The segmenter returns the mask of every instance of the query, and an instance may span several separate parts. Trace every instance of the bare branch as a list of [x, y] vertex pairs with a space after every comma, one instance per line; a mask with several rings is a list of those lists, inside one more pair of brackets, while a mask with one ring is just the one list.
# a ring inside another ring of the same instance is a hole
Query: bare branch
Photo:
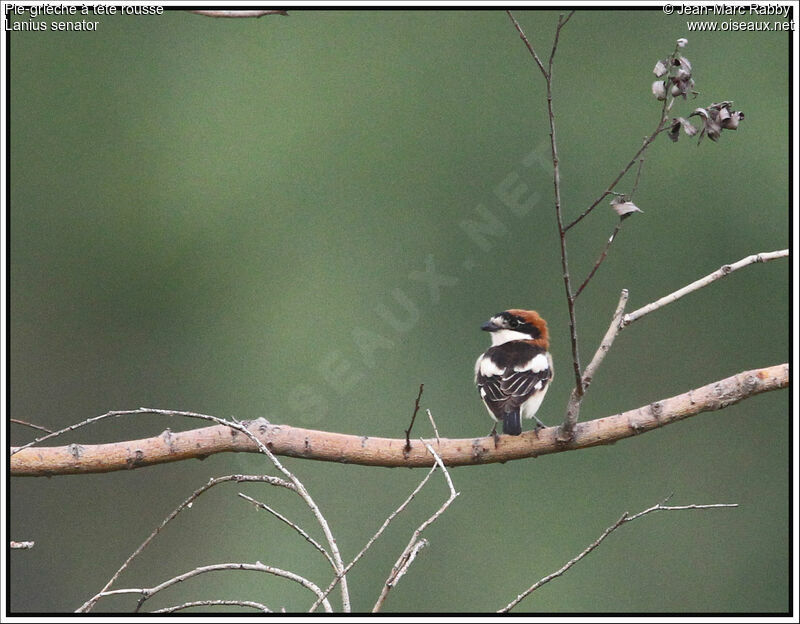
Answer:
[[764, 263], [776, 259], [788, 257], [788, 249], [755, 254], [744, 258], [732, 264], [724, 265], [719, 269], [688, 285], [624, 316], [622, 323], [622, 328], [626, 327], [647, 314], [676, 301], [686, 295], [702, 288], [722, 278], [739, 269], [754, 263]]
[[[447, 466], [468, 465], [502, 462], [610, 443], [705, 412], [720, 409], [758, 394], [789, 387], [788, 364], [750, 370], [626, 412], [578, 424], [572, 441], [565, 445], [557, 439], [558, 426], [523, 433], [519, 436], [500, 436], [497, 448], [492, 437], [465, 439], [441, 438], [436, 450]], [[151, 439], [83, 446], [81, 457], [75, 457], [67, 447], [27, 449], [11, 458], [10, 471], [11, 476], [39, 476], [107, 472], [201, 457], [220, 452], [259, 452], [251, 441], [240, 436], [232, 437], [226, 427], [210, 427], [172, 434], [172, 446], [167, 446], [161, 436]], [[250, 431], [271, 448], [273, 454], [317, 460], [390, 467], [430, 467], [435, 461], [427, 449], [417, 448], [404, 455], [405, 440], [361, 436], [266, 424], [262, 420], [249, 423]], [[129, 459], [130, 452], [137, 452], [138, 461], [132, 463]]]
[[[344, 567], [335, 539], [323, 514], [300, 480], [284, 466], [268, 448], [266, 444], [260, 440], [256, 433], [269, 424], [262, 418], [253, 422], [257, 425], [256, 432], [249, 430], [243, 423], [230, 421], [209, 415], [186, 411], [168, 410], [153, 408], [140, 408], [135, 410], [108, 412], [100, 417], [83, 421], [80, 426], [93, 422], [105, 417], [147, 413], [159, 414], [169, 416], [180, 416], [213, 421], [227, 428], [229, 437], [235, 440], [237, 431], [243, 433], [246, 438], [256, 445], [258, 451], [267, 456], [276, 468], [286, 476], [293, 486], [293, 490], [302, 498], [314, 515], [328, 542], [330, 553], [335, 563], [336, 572], [340, 573]], [[341, 579], [342, 607], [344, 612], [350, 611], [349, 593], [346, 578]], [[174, 435], [168, 430], [158, 437], [166, 442], [171, 453], [174, 449]], [[73, 457], [79, 458], [83, 455], [84, 447], [77, 447], [81, 450], [76, 452], [77, 445], [69, 445], [68, 450]], [[131, 467], [136, 464], [143, 454], [141, 448], [135, 448], [133, 459], [127, 463]], [[96, 601], [96, 596], [80, 608], [90, 609]], [[77, 427], [68, 427], [62, 431], [67, 431]], [[42, 449], [37, 449], [35, 453], [40, 453]], [[101, 592], [98, 596], [107, 595]]]
[[423, 538], [415, 543], [404, 559], [402, 566], [395, 575], [392, 582], [392, 586], [396, 586], [399, 582], [402, 576], [407, 572], [420, 550], [428, 545], [428, 540]]
[[[110, 412], [102, 416], [118, 416], [132, 414], [150, 413], [168, 416], [179, 416], [207, 420], [223, 425], [233, 431], [227, 431], [231, 438], [236, 438], [236, 431], [243, 433], [249, 440], [255, 444], [259, 452], [267, 456], [273, 464], [294, 485], [294, 490], [304, 501], [314, 515], [328, 542], [330, 553], [336, 565], [337, 572], [342, 572], [344, 565], [336, 541], [324, 516], [318, 506], [299, 479], [286, 468], [282, 464], [268, 447], [269, 442], [263, 443], [259, 438], [256, 433], [250, 430], [241, 422], [233, 422], [210, 415], [187, 411], [169, 410], [153, 408], [140, 408], [137, 410]], [[347, 613], [350, 609], [349, 593], [346, 578], [342, 578], [340, 585], [341, 589], [343, 611]], [[268, 424], [265, 419], [261, 418], [253, 422], [258, 425], [257, 431], [262, 431]], [[167, 442], [171, 445], [173, 441], [173, 435], [168, 431], [160, 437], [166, 437]], [[134, 453], [133, 464], [137, 463], [142, 451], [138, 449]], [[74, 447], [77, 445], [70, 445], [70, 452], [75, 456], [80, 456], [82, 452], [76, 453]], [[80, 424], [89, 424], [90, 419]]]
[[[17, 447], [12, 447], [9, 455], [11, 456], [39, 443], [46, 440], [92, 424], [102, 420], [132, 413], [139, 413], [137, 409], [136, 411], [124, 411], [120, 412], [112, 411], [106, 413], [98, 416], [89, 418], [85, 420], [56, 431], [52, 431], [45, 435], [37, 438], [27, 444]], [[72, 451], [76, 454], [80, 454], [80, 446], [76, 446]]]
[[283, 522], [292, 528], [324, 556], [329, 562], [336, 573], [336, 564], [326, 550], [304, 530], [296, 524], [278, 512], [267, 505], [248, 496], [242, 493], [238, 493], [238, 496], [251, 503], [256, 507], [264, 510], [270, 513]]
[[[342, 574], [336, 576], [327, 589], [323, 592], [323, 596], [327, 596], [330, 591], [337, 585], [343, 575], [347, 574], [352, 567], [357, 563], [372, 545], [382, 534], [397, 515], [405, 509], [426, 484], [438, 467], [435, 463], [428, 473], [412, 492], [398, 508], [388, 516], [376, 533], [370, 539], [362, 549], [345, 569]], [[314, 604], [309, 611], [312, 612], [319, 606], [319, 598]]]
[[565, 230], [569, 230], [587, 216], [607, 197], [612, 194], [616, 186], [640, 158], [660, 133], [667, 129], [665, 113], [662, 110], [662, 117], [660, 122], [655, 131], [647, 137], [640, 148], [629, 162], [619, 173], [603, 193], [586, 209], [576, 218], [566, 226]]
[[[621, 327], [621, 321], [628, 298], [628, 291], [623, 289], [609, 327], [591, 361], [584, 371], [582, 379], [582, 385], [584, 393], [591, 383], [596, 372], [612, 345]], [[578, 395], [573, 388], [568, 404], [565, 420], [558, 438], [563, 441], [569, 440], [574, 433], [579, 416], [580, 406], [584, 394]]]
[[563, 14], [559, 16], [559, 20], [557, 26], [550, 57], [549, 57], [547, 77], [548, 79], [552, 79], [552, 68], [553, 64], [559, 41], [560, 33], [562, 29], [572, 17], [576, 10], [572, 10], [565, 18]]
[[419, 538], [423, 531], [439, 518], [459, 494], [454, 488], [449, 472], [439, 456], [428, 443], [422, 440], [428, 452], [432, 455], [437, 466], [441, 468], [448, 486], [450, 494], [448, 498], [436, 512], [426, 520], [414, 531], [408, 544], [394, 565], [390, 574], [385, 582], [379, 597], [372, 609], [373, 613], [379, 612], [383, 605], [390, 591], [405, 573], [422, 547], [426, 545], [427, 541]]
[[562, 271], [569, 316], [570, 339], [573, 357], [573, 369], [575, 384], [575, 390], [579, 396], [582, 392], [580, 360], [579, 356], [575, 302], [575, 297], [572, 292], [571, 279], [569, 270], [566, 240], [566, 230], [563, 221], [560, 186], [560, 171], [556, 135], [556, 128], [553, 104], [553, 64], [561, 30], [574, 13], [573, 10], [566, 19], [561, 15], [557, 26], [552, 49], [548, 64], [548, 69], [545, 69], [541, 61], [516, 20], [511, 13], [506, 11], [540, 69], [545, 79], [550, 136], [551, 153], [553, 164], [553, 174], [554, 204], [559, 234]]
[[638, 166], [633, 186], [629, 196], [632, 199], [638, 189], [638, 187], [646, 155], [643, 152], [639, 160], [639, 166]]
[[[273, 575], [288, 579], [299, 584], [313, 593], [317, 596], [321, 596], [321, 590], [314, 583], [303, 577], [294, 573], [257, 562], [252, 564], [246, 563], [224, 563], [201, 566], [167, 580], [155, 586], [147, 588], [127, 588], [103, 592], [100, 597], [125, 594], [140, 594], [140, 599], [137, 608], [137, 612], [144, 602], [156, 594], [174, 585], [199, 575], [211, 572], [225, 570], [255, 571]], [[326, 612], [333, 613], [331, 605], [326, 599], [322, 603]]]
[[[740, 268], [758, 262], [764, 262], [788, 256], [788, 249], [751, 255], [731, 265], [725, 265], [718, 270], [677, 291], [620, 318], [618, 316], [624, 309], [625, 302], [621, 298], [610, 327], [598, 351], [590, 364], [583, 373], [583, 388], [584, 392], [618, 332], [648, 313], [675, 301], [685, 295], [706, 286]], [[566, 441], [574, 431], [578, 418], [582, 398], [574, 389], [568, 402], [565, 420], [559, 435], [559, 440]], [[627, 302], [627, 291], [623, 291], [624, 298]]]
[[582, 382], [585, 390], [590, 385], [596, 372], [612, 345], [621, 328], [621, 320], [628, 298], [628, 291], [624, 289], [620, 292], [620, 297], [609, 327], [591, 361], [584, 371]]
[[518, 22], [513, 15], [510, 10], [506, 10], [508, 15], [520, 36], [520, 37], [525, 44], [540, 70], [545, 78], [546, 80], [548, 77], [548, 73], [528, 39]]
[[50, 429], [31, 423], [21, 420], [14, 418], [10, 418], [8, 422], [25, 426], [46, 432], [47, 433], [54, 433]]
[[724, 504], [692, 505], [668, 507], [660, 503], [631, 516], [626, 512], [612, 525], [605, 530], [598, 539], [592, 543], [578, 555], [569, 561], [558, 570], [542, 578], [520, 594], [506, 606], [498, 610], [499, 613], [507, 613], [529, 595], [543, 585], [560, 576], [595, 549], [614, 531], [624, 524], [656, 511], [673, 511], [694, 509], [694, 510], [738, 507], [738, 504]]
[[617, 222], [598, 259], [590, 272], [584, 281], [574, 294], [575, 300], [580, 295], [591, 280], [607, 256], [609, 250], [621, 229], [624, 219], [622, 216]]
[[222, 483], [233, 482], [237, 483], [248, 482], [263, 482], [295, 491], [294, 485], [276, 477], [265, 475], [229, 475], [210, 479], [205, 485], [196, 490], [163, 520], [162, 522], [126, 560], [98, 593], [83, 604], [76, 612], [88, 612], [119, 577], [130, 564], [152, 541], [181, 511], [191, 508], [197, 498], [211, 488]]
[[427, 409], [426, 411], [432, 426], [438, 444], [439, 442], [440, 444], [440, 438], [438, 430], [430, 409]]
[[421, 383], [419, 387], [418, 395], [416, 399], [414, 409], [410, 423], [408, 428], [405, 432], [406, 438], [406, 445], [405, 449], [407, 453], [411, 450], [410, 435], [416, 417], [419, 410], [421, 397], [423, 392], [424, 384]]
[[[616, 186], [639, 159], [639, 166], [631, 195], [637, 190], [646, 151], [655, 140], [660, 133], [668, 129], [667, 114], [671, 106], [671, 102], [675, 102], [672, 97], [669, 104], [666, 98], [663, 103], [659, 122], [655, 129], [649, 136], [645, 138], [640, 148], [628, 163], [617, 175], [602, 194], [587, 208], [576, 218], [565, 227], [566, 232], [576, 225], [587, 216], [607, 197], [613, 193]], [[676, 50], [673, 54], [677, 54], [677, 47]]]
[[[620, 215], [620, 216], [598, 259], [588, 275], [583, 282], [574, 295], [575, 299], [580, 295], [594, 276], [602, 263], [605, 261], [611, 246], [616, 240], [625, 219], [629, 214]], [[637, 190], [645, 158], [645, 154], [643, 151], [640, 157], [634, 184], [628, 198], [633, 197]]]
[[198, 600], [151, 611], [150, 613], [173, 613], [188, 608], [206, 606], [237, 606], [255, 609], [264, 613], [269, 613], [273, 612], [267, 606], [257, 602], [242, 600]]

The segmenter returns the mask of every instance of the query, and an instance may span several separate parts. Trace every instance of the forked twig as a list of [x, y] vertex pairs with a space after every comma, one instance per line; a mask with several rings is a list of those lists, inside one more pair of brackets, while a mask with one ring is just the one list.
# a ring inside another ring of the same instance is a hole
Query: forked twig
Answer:
[[46, 432], [47, 433], [53, 433], [52, 430], [45, 427], [14, 418], [10, 418], [8, 422], [25, 426]]
[[441, 443], [441, 441], [437, 427], [434, 419], [430, 410], [431, 409], [427, 409], [426, 411], [434, 432], [437, 441], [437, 445]]
[[566, 233], [562, 213], [559, 160], [556, 137], [556, 128], [553, 104], [553, 64], [561, 30], [573, 15], [573, 10], [566, 18], [560, 14], [547, 69], [546, 69], [518, 22], [510, 11], [506, 11], [516, 29], [535, 61], [545, 79], [550, 136], [550, 142], [553, 167], [554, 204], [559, 234], [562, 274], [565, 290], [569, 317], [570, 339], [573, 358], [573, 369], [575, 390], [580, 396], [582, 392], [581, 377], [581, 370], [578, 345], [577, 326], [575, 308], [575, 297], [572, 290], [568, 261], [566, 238]]
[[[362, 557], [382, 534], [393, 520], [398, 515], [405, 509], [426, 484], [433, 474], [438, 468], [438, 464], [435, 463], [428, 473], [399, 507], [389, 515], [375, 534], [370, 539], [362, 549], [346, 567], [342, 573], [337, 575], [323, 593], [323, 596], [327, 596], [335, 587], [339, 582], [343, 575], [347, 574], [350, 570]], [[309, 612], [313, 612], [319, 605], [320, 601], [319, 597], [309, 610]]]
[[415, 402], [415, 405], [411, 420], [408, 428], [405, 432], [406, 439], [405, 452], [406, 454], [411, 451], [410, 434], [413, 427], [414, 422], [420, 407], [420, 400], [423, 392], [424, 384], [421, 383], [419, 387], [418, 395]]
[[585, 392], [591, 383], [596, 372], [612, 345], [621, 328], [622, 317], [628, 298], [628, 291], [623, 289], [609, 327], [591, 361], [584, 371], [581, 382], [583, 393], [579, 394], [573, 389], [568, 402], [565, 420], [560, 429], [558, 438], [562, 441], [568, 441], [573, 437], [579, 414], [580, 406]]
[[630, 522], [650, 513], [658, 511], [674, 511], [694, 509], [693, 510], [738, 507], [738, 504], [720, 504], [673, 506], [664, 506], [666, 500], [631, 516], [626, 512], [612, 525], [607, 528], [600, 536], [578, 555], [569, 561], [558, 570], [544, 577], [532, 585], [504, 607], [498, 610], [498, 613], [507, 613], [529, 595], [543, 585], [562, 575], [601, 544], [610, 534], [624, 524]]
[[589, 283], [596, 273], [600, 266], [606, 258], [609, 250], [621, 229], [624, 220], [621, 217], [617, 222], [614, 229], [608, 239], [601, 253], [590, 272], [575, 293], [574, 298], [576, 299], [583, 291]]
[[434, 449], [425, 441], [421, 440], [434, 459], [436, 463], [442, 470], [450, 492], [449, 497], [435, 513], [421, 524], [413, 533], [409, 542], [394, 565], [387, 579], [384, 583], [381, 593], [372, 610], [373, 613], [379, 612], [383, 605], [390, 591], [396, 584], [411, 564], [421, 548], [427, 544], [427, 540], [421, 540], [420, 536], [424, 530], [440, 517], [458, 495], [454, 487], [448, 470]]
[[[293, 484], [295, 492], [301, 497], [312, 512], [321, 528], [327, 540], [331, 555], [336, 563], [337, 572], [341, 572], [344, 566], [334, 537], [327, 521], [318, 506], [299, 479], [281, 463], [260, 439], [243, 424], [212, 416], [195, 412], [141, 407], [137, 410], [110, 412], [102, 416], [147, 413], [170, 416], [180, 416], [212, 421], [239, 431], [255, 443], [260, 452], [267, 456], [276, 468]], [[341, 582], [342, 603], [344, 612], [350, 612], [350, 602], [346, 579], [344, 577]], [[81, 424], [85, 424], [94, 419], [90, 419]]]
[[274, 509], [262, 502], [256, 500], [240, 492], [238, 496], [251, 503], [257, 508], [265, 510], [289, 526], [308, 542], [326, 558], [336, 573], [336, 564], [326, 550], [304, 530], [298, 525], [287, 518]]
[[678, 290], [671, 293], [624, 316], [621, 327], [626, 327], [647, 314], [676, 301], [686, 295], [710, 284], [724, 277], [737, 270], [754, 263], [764, 263], [776, 259], [788, 257], [789, 249], [784, 249], [771, 252], [760, 253], [748, 256], [732, 264], [726, 264], [715, 271]]
[[[271, 566], [266, 565], [260, 562], [252, 563], [224, 563], [201, 566], [171, 578], [153, 587], [129, 588], [106, 591], [103, 596], [130, 594], [141, 594], [135, 612], [139, 611], [144, 602], [156, 594], [172, 586], [197, 576], [211, 572], [226, 570], [251, 571], [261, 572], [288, 579], [299, 584], [316, 595], [321, 596], [321, 590], [311, 581], [295, 573]], [[326, 599], [322, 604], [327, 612], [332, 613], [332, 607]]]
[[239, 483], [246, 482], [264, 482], [291, 490], [295, 489], [292, 484], [276, 477], [265, 475], [229, 475], [210, 479], [207, 483], [196, 490], [164, 519], [161, 523], [127, 559], [106, 583], [100, 591], [77, 609], [76, 613], [84, 613], [89, 611], [99, 599], [104, 596], [111, 586], [131, 563], [153, 540], [166, 526], [170, 522], [176, 518], [183, 510], [191, 508], [196, 500], [204, 493], [211, 488], [222, 483], [233, 482]]
[[174, 613], [181, 610], [189, 608], [205, 606], [237, 606], [255, 609], [264, 613], [270, 613], [273, 611], [264, 604], [252, 601], [244, 600], [199, 600], [184, 603], [152, 611], [148, 613]]
[[[777, 259], [788, 257], [788, 249], [750, 255], [732, 264], [728, 264], [680, 289], [638, 309], [631, 313], [622, 315], [628, 296], [627, 290], [623, 290], [610, 326], [593, 359], [586, 368], [582, 377], [582, 388], [584, 392], [593, 379], [595, 373], [618, 333], [637, 320], [650, 313], [676, 301], [686, 295], [707, 286], [737, 270], [755, 263], [764, 263]], [[557, 438], [564, 443], [572, 438], [578, 419], [582, 395], [573, 390], [568, 403], [564, 422], [561, 427]]]

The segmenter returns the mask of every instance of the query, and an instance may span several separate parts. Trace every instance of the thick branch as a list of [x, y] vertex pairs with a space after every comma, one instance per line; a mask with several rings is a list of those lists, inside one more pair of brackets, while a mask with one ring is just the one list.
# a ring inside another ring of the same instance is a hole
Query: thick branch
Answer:
[[[577, 424], [572, 441], [560, 442], [557, 438], [558, 426], [524, 433], [520, 436], [501, 436], [497, 448], [492, 437], [430, 440], [431, 444], [447, 466], [475, 465], [500, 462], [612, 443], [708, 411], [718, 410], [760, 393], [789, 387], [788, 364], [746, 371], [693, 390], [619, 414]], [[226, 426], [214, 426], [139, 440], [97, 445], [73, 445], [47, 448], [29, 447], [10, 457], [10, 475], [15, 476], [41, 476], [109, 472], [193, 458], [203, 458], [219, 452], [259, 452], [253, 440]], [[276, 455], [363, 465], [394, 467], [431, 467], [435, 459], [418, 441], [406, 455], [404, 439], [376, 438], [296, 428], [285, 425], [273, 425], [259, 419], [247, 424], [248, 430]], [[141, 409], [131, 413], [146, 413], [153, 410]]]

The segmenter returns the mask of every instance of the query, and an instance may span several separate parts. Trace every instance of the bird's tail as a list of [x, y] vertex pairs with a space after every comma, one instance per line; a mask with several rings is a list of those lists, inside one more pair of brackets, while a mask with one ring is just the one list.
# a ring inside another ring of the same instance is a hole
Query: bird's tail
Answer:
[[503, 413], [503, 434], [516, 436], [522, 434], [521, 417], [519, 410], [511, 412]]

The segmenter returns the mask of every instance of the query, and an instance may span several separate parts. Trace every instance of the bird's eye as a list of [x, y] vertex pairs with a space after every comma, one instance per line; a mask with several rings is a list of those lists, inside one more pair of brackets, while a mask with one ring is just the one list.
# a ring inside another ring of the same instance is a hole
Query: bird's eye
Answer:
[[515, 318], [511, 318], [508, 323], [510, 328], [517, 328], [520, 324], [519, 320]]

